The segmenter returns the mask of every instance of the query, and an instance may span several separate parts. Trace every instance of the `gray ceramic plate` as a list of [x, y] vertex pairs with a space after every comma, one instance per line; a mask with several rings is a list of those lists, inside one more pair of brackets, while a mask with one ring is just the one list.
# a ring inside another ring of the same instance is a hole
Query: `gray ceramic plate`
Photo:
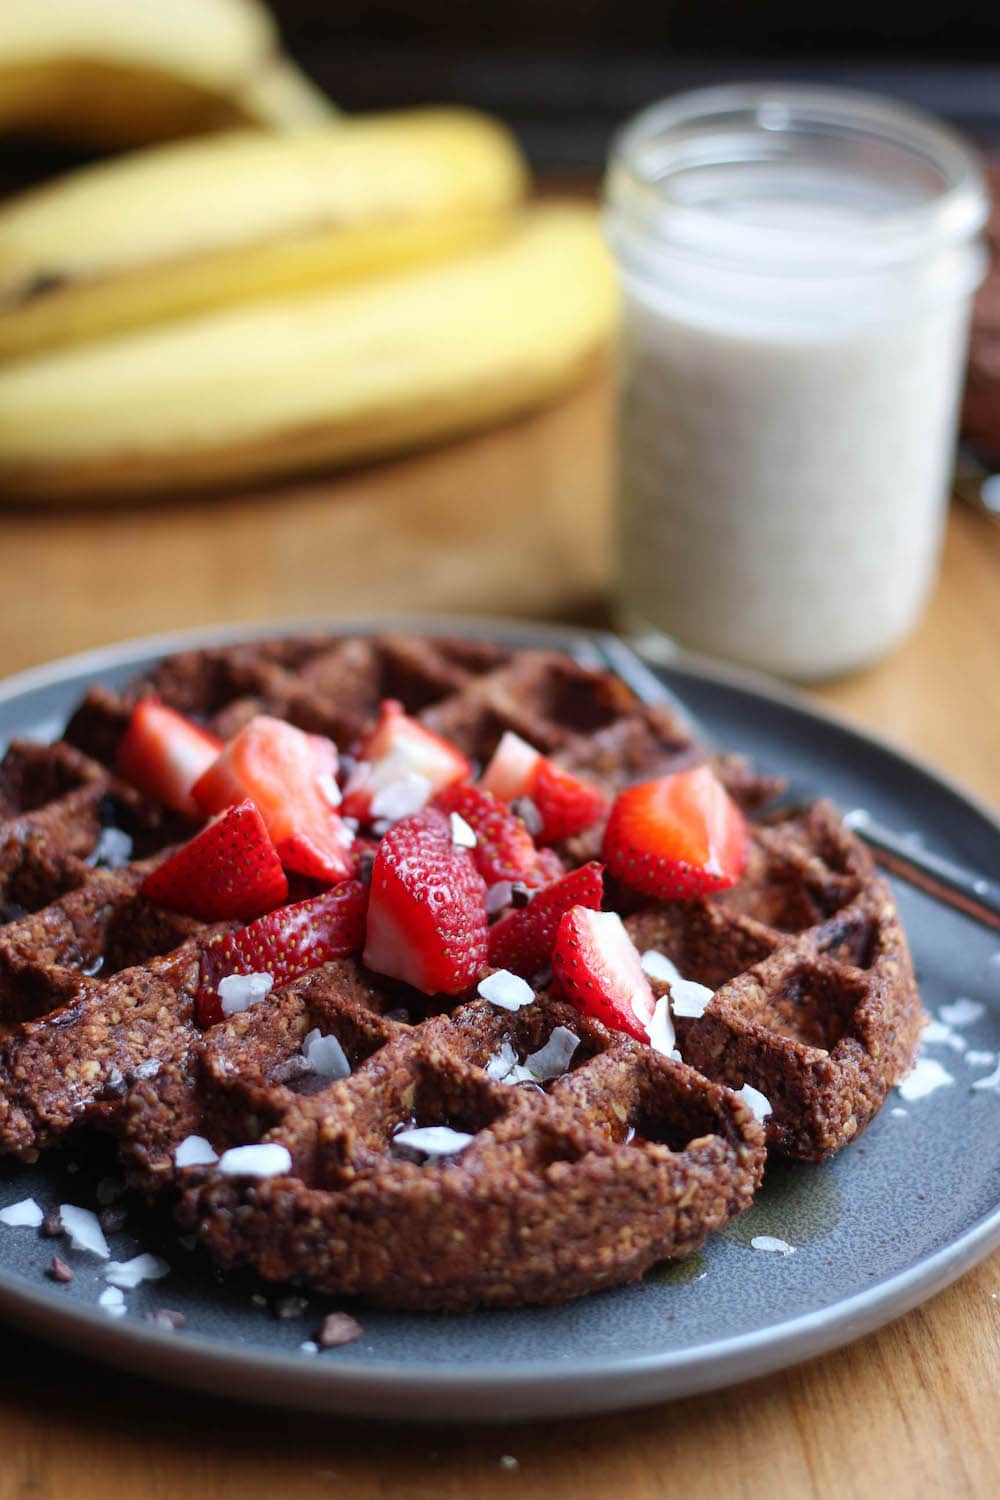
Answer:
[[[316, 1296], [299, 1316], [276, 1318], [251, 1279], [219, 1277], [198, 1255], [169, 1242], [170, 1276], [127, 1293], [127, 1315], [113, 1322], [95, 1306], [103, 1281], [99, 1262], [58, 1245], [76, 1271], [72, 1284], [58, 1287], [43, 1275], [55, 1247], [32, 1230], [0, 1226], [0, 1307], [7, 1318], [53, 1341], [165, 1380], [268, 1402], [377, 1416], [446, 1419], [534, 1418], [623, 1408], [713, 1388], [776, 1369], [854, 1339], [934, 1294], [1000, 1242], [1000, 1089], [971, 1087], [992, 1072], [1000, 1044], [1000, 943], [995, 936], [904, 886], [897, 888], [927, 1007], [933, 1014], [963, 996], [982, 1008], [975, 1021], [951, 1028], [926, 1049], [953, 1081], [906, 1104], [895, 1094], [861, 1140], [824, 1168], [775, 1167], [754, 1207], [689, 1264], [556, 1309], [424, 1317], [357, 1310], [365, 1336], [342, 1349], [313, 1356], [300, 1350], [333, 1302]], [[863, 806], [893, 828], [912, 832], [943, 854], [993, 873], [1000, 869], [1000, 825], [957, 790], [899, 753], [807, 708], [790, 695], [688, 662], [663, 672], [715, 740], [834, 797], [844, 807]], [[0, 684], [0, 737], [54, 734], [90, 680], [120, 683], [167, 650], [272, 630], [272, 626], [139, 642], [66, 661]], [[44, 1161], [33, 1169], [5, 1167], [0, 1175], [0, 1205], [33, 1195], [44, 1208], [66, 1201], [92, 1206], [101, 1170]], [[517, 643], [573, 644], [570, 632], [451, 620], [440, 628], [494, 634]], [[156, 1245], [158, 1225], [134, 1219], [111, 1240], [118, 1259]], [[188, 1318], [183, 1332], [162, 1332], [144, 1319], [161, 1306], [179, 1310]], [[791, 1255], [751, 1248], [751, 1238], [770, 1235], [795, 1248]]]

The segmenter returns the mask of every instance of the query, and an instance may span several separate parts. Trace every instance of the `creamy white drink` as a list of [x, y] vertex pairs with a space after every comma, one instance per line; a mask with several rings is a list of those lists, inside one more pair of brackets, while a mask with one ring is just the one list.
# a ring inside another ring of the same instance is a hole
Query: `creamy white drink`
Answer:
[[[673, 167], [660, 130], [655, 153], [616, 191], [612, 172], [610, 229], [622, 270], [624, 305], [619, 361], [619, 599], [624, 622], [633, 632], [663, 631], [683, 646], [794, 677], [816, 679], [873, 660], [907, 632], [921, 612], [934, 577], [952, 459], [970, 299], [981, 265], [973, 237], [982, 220], [973, 165], [963, 161], [971, 176], [964, 217], [934, 234], [943, 186], [926, 158], [904, 163], [897, 139], [890, 150], [851, 138], [849, 160], [831, 146], [832, 130], [773, 145], [789, 127], [789, 111], [769, 94], [735, 132], [731, 121], [700, 139], [690, 124]], [[750, 91], [720, 90], [702, 97], [717, 99]]]

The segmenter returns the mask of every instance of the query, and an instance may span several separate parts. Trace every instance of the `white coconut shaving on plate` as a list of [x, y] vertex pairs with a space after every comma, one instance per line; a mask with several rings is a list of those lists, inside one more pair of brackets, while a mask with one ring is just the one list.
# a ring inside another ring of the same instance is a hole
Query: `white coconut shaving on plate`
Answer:
[[920, 1058], [911, 1071], [898, 1086], [899, 1095], [906, 1101], [912, 1102], [928, 1095], [940, 1087], [954, 1083], [954, 1077], [936, 1060], [928, 1058]]
[[974, 1090], [981, 1091], [992, 1091], [1000, 1094], [1000, 1064], [992, 1074], [974, 1080], [971, 1086]]
[[10, 1227], [20, 1227], [37, 1228], [41, 1226], [44, 1216], [42, 1209], [34, 1199], [29, 1197], [8, 1206], [0, 1210], [0, 1223]]
[[124, 1295], [121, 1289], [115, 1286], [108, 1286], [100, 1295], [97, 1300], [98, 1305], [109, 1317], [116, 1318], [126, 1315], [126, 1305]]
[[759, 1251], [788, 1255], [795, 1254], [795, 1248], [782, 1239], [768, 1235], [760, 1235], [752, 1238], [750, 1243], [752, 1248]]
[[123, 1289], [132, 1289], [145, 1281], [161, 1279], [169, 1273], [170, 1267], [166, 1260], [147, 1252], [139, 1254], [127, 1261], [110, 1261], [104, 1269], [104, 1278], [111, 1286]]
[[964, 1052], [967, 1047], [967, 1041], [959, 1032], [937, 1019], [932, 1019], [925, 1026], [922, 1035], [922, 1042], [926, 1045], [946, 1045], [959, 1052]]
[[72, 1204], [62, 1204], [59, 1209], [59, 1215], [62, 1228], [69, 1236], [72, 1248], [92, 1253], [103, 1259], [110, 1258], [110, 1250], [97, 1215], [90, 1210]]
[[940, 1018], [947, 1026], [961, 1028], [972, 1024], [981, 1019], [985, 1012], [985, 1006], [981, 1003], [964, 996], [960, 996], [953, 1002], [943, 1005], [939, 1009]]

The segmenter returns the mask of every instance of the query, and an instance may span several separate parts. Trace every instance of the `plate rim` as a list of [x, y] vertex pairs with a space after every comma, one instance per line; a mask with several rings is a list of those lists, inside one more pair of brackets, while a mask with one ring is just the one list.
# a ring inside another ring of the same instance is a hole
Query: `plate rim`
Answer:
[[[189, 1387], [211, 1389], [223, 1369], [232, 1394], [274, 1405], [306, 1407], [399, 1420], [539, 1420], [568, 1413], [610, 1412], [718, 1388], [793, 1365], [846, 1344], [899, 1317], [958, 1278], [1000, 1244], [1000, 1202], [958, 1237], [907, 1269], [828, 1306], [699, 1348], [575, 1359], [571, 1368], [527, 1358], [498, 1366], [480, 1363], [351, 1365], [310, 1362], [297, 1353], [259, 1351], [191, 1330], [183, 1339], [140, 1322], [112, 1322], [96, 1309], [59, 1302], [57, 1293], [0, 1268], [0, 1311], [5, 1319], [104, 1360]], [[95, 677], [146, 659], [186, 649], [306, 633], [369, 634], [390, 630], [500, 638], [559, 649], [594, 641], [599, 632], [545, 622], [491, 616], [372, 614], [249, 621], [160, 633], [100, 646], [25, 669], [0, 681], [0, 706], [88, 674]], [[780, 704], [810, 720], [824, 722], [926, 777], [968, 806], [1000, 840], [1000, 819], [982, 799], [890, 739], [867, 730], [763, 674], [673, 650], [662, 658], [645, 657], [651, 665]]]

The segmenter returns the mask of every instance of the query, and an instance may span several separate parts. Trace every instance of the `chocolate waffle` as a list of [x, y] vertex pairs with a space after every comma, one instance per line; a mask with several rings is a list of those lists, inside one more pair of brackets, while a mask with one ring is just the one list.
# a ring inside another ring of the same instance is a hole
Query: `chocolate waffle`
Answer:
[[[151, 692], [226, 738], [263, 712], [352, 746], [389, 696], [483, 765], [507, 728], [611, 792], [705, 758], [667, 709], [642, 706], [618, 679], [550, 651], [511, 650], [489, 642], [385, 636], [289, 639], [179, 654], [119, 694], [95, 686], [54, 746], [12, 745], [0, 769], [0, 995], [0, 1148], [28, 1159], [89, 1126], [116, 1132], [131, 1179], [149, 1193], [174, 1194], [180, 1223], [194, 1230], [218, 1260], [390, 1305], [427, 1309], [551, 1302], [635, 1278], [657, 1259], [688, 1254], [752, 1198], [764, 1165], [764, 1131], [734, 1089], [748, 1083], [768, 1098], [767, 1145], [800, 1160], [822, 1160], [860, 1131], [913, 1060], [923, 1017], [894, 903], [864, 849], [826, 805], [755, 825], [751, 863], [743, 882], [720, 897], [639, 906], [612, 890], [637, 946], [666, 952], [685, 975], [717, 991], [701, 1017], [676, 1020], [682, 1063], [587, 1019], [543, 988], [532, 1005], [512, 1015], [474, 998], [444, 1003], [367, 972], [357, 959], [329, 963], [204, 1032], [193, 1020], [201, 945], [221, 929], [153, 907], [140, 892], [145, 873], [194, 828], [119, 782], [110, 769], [134, 702]], [[288, 1149], [291, 1172], [263, 1180], [229, 1175], [216, 1164], [176, 1167], [176, 1148], [191, 1135], [207, 1139], [214, 1152], [265, 1141]], [[410, 1160], [395, 1140], [400, 1129], [438, 1125], [472, 1138], [455, 1156]], [[511, 1077], [560, 1027], [578, 1039], [563, 1075], [514, 1083]], [[307, 1066], [302, 1043], [313, 1030], [339, 1040], [351, 1074], [333, 1083]], [[734, 798], [754, 808], [776, 789], [736, 757], [715, 762]], [[587, 837], [563, 848], [566, 858], [588, 857]]]

